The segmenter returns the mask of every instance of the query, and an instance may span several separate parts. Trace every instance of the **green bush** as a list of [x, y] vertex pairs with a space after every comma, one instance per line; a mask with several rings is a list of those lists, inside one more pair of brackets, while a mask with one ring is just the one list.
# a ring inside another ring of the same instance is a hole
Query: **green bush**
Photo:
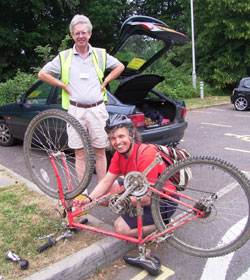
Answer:
[[[164, 81], [158, 85], [157, 84], [157, 89], [165, 94], [169, 97], [175, 99], [180, 99], [195, 98], [200, 97], [200, 84], [201, 80], [198, 76], [196, 83], [196, 88], [197, 89], [193, 88], [192, 77], [192, 70], [189, 65], [185, 64], [185, 63], [178, 67], [174, 66], [170, 61], [172, 60], [175, 55], [173, 52], [170, 52], [161, 59], [151, 66], [150, 71], [165, 77]], [[204, 94], [207, 96], [217, 95], [221, 95], [224, 93], [216, 89], [211, 88], [208, 84], [204, 84]]]
[[15, 102], [16, 98], [20, 96], [26, 92], [29, 88], [37, 80], [37, 76], [35, 75], [27, 74], [23, 72], [19, 71], [18, 71], [16, 76], [15, 78], [4, 83], [0, 83], [0, 105], [3, 105], [9, 103]]

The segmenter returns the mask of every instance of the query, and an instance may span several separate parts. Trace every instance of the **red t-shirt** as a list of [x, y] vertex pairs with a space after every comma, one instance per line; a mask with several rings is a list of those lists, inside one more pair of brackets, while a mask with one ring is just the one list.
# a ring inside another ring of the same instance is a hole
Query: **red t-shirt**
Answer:
[[[125, 156], [117, 152], [115, 152], [110, 165], [108, 171], [113, 174], [120, 175], [120, 174], [125, 175], [132, 171], [136, 171], [143, 172], [155, 159], [158, 152], [155, 146], [149, 144], [149, 145], [144, 144], [140, 145], [138, 154], [137, 156], [137, 151], [139, 144], [135, 143], [133, 147], [132, 155], [128, 158], [125, 158]], [[148, 173], [147, 177], [150, 183], [155, 183], [159, 176], [167, 168], [163, 162], [157, 165]]]

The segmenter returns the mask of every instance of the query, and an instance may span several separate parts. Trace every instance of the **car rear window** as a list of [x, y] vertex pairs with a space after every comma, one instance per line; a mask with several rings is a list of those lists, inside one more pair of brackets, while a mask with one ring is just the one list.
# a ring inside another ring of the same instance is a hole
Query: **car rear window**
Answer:
[[116, 59], [117, 58], [125, 64], [128, 69], [135, 71], [139, 70], [148, 60], [149, 60], [158, 52], [164, 47], [164, 43], [160, 40], [154, 39], [146, 35], [136, 34], [137, 35], [130, 36], [120, 49], [115, 55]]
[[248, 79], [244, 81], [244, 86], [248, 88], [250, 88], [250, 79]]

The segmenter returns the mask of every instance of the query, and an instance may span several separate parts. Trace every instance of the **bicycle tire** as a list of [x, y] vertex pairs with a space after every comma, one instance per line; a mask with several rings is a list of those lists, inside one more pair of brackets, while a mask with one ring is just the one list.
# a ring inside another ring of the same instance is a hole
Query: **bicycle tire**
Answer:
[[[171, 224], [179, 218], [181, 214], [185, 213], [191, 216], [197, 215], [191, 210], [187, 210], [180, 202], [184, 202], [197, 209], [198, 205], [195, 201], [208, 201], [205, 217], [194, 220], [174, 229], [171, 236], [167, 240], [171, 245], [183, 252], [194, 256], [203, 257], [215, 257], [225, 255], [238, 249], [246, 243], [250, 237], [250, 183], [246, 176], [231, 164], [225, 161], [211, 157], [190, 157], [171, 166], [163, 173], [155, 184], [155, 188], [160, 191], [163, 191], [164, 184], [170, 180], [172, 176], [182, 170], [187, 170], [191, 171], [192, 176], [187, 185], [182, 187], [183, 191], [177, 191], [179, 197], [177, 201], [178, 205], [175, 206], [175, 212], [170, 219]], [[152, 215], [156, 226], [159, 232], [165, 231], [168, 227], [169, 219], [165, 222], [161, 204], [164, 203], [163, 199], [153, 192], [151, 200]], [[195, 200], [191, 202], [183, 198], [184, 194]], [[213, 202], [209, 201], [213, 197]], [[178, 223], [172, 224], [177, 226]]]
[[[36, 185], [45, 193], [52, 198], [59, 198], [58, 183], [56, 174], [52, 166], [51, 157], [53, 157], [61, 181], [64, 194], [64, 199], [69, 200], [77, 196], [85, 190], [89, 184], [91, 180], [94, 168], [94, 152], [87, 133], [78, 121], [71, 115], [64, 111], [55, 109], [51, 109], [39, 113], [30, 123], [26, 131], [24, 139], [24, 155], [25, 163], [31, 178]], [[85, 170], [81, 173], [82, 178], [79, 177], [80, 171], [77, 173], [75, 165], [75, 150], [68, 146], [68, 138], [67, 129], [73, 130], [78, 138], [79, 144], [84, 150], [85, 162]]]

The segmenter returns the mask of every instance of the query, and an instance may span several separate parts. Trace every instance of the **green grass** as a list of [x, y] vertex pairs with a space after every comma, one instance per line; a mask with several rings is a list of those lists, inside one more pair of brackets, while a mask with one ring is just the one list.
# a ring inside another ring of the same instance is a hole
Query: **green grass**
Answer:
[[[30, 189], [24, 184], [20, 182], [3, 170], [0, 171], [3, 175], [12, 179], [15, 184], [0, 188], [0, 273], [4, 278], [4, 280], [23, 279], [60, 260], [80, 250], [89, 246], [98, 240], [102, 239], [103, 235], [87, 231], [81, 230], [72, 236], [74, 238], [64, 239], [54, 246], [45, 251], [40, 254], [36, 250], [49, 240], [39, 240], [39, 237], [44, 237], [50, 234], [55, 234], [54, 238], [56, 238], [66, 230], [59, 230], [62, 226], [67, 224], [68, 220], [62, 218], [63, 208], [55, 201]], [[18, 264], [5, 259], [5, 255], [10, 250], [25, 259], [29, 261], [29, 268], [25, 270], [21, 270]], [[79, 221], [85, 217], [79, 217]]]
[[[37, 254], [36, 249], [42, 245], [40, 240], [37, 238], [55, 232], [60, 226], [59, 220], [54, 218], [50, 211], [46, 211], [46, 199], [41, 203], [40, 196], [36, 193], [28, 189], [24, 184], [18, 183], [18, 184], [0, 188], [0, 250], [1, 254], [0, 259], [0, 275], [8, 276], [18, 265], [12, 264], [14, 263], [5, 259], [5, 254], [10, 250], [23, 257], [26, 259], [33, 259]], [[42, 209], [40, 205], [44, 205]]]
[[203, 99], [199, 98], [195, 98], [185, 99], [185, 101], [187, 109], [190, 109], [200, 107], [205, 107], [211, 105], [227, 103], [230, 103], [230, 96], [208, 96], [210, 97], [206, 97]]

